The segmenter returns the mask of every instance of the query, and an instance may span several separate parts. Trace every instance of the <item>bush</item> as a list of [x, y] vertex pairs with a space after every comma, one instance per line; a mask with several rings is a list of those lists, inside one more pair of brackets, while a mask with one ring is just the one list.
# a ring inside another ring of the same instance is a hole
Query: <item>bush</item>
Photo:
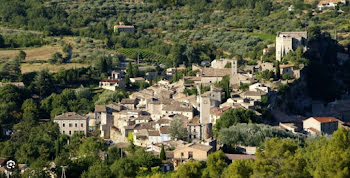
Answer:
[[289, 74], [286, 73], [282, 75], [282, 79], [285, 80], [289, 80], [293, 79], [293, 76]]

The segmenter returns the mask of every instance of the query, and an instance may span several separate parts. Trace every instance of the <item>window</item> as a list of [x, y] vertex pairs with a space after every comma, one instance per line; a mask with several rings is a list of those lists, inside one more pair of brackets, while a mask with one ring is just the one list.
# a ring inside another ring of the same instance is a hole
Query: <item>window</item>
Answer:
[[183, 151], [182, 153], [181, 151], [181, 157], [185, 156], [184, 155]]
[[63, 131], [63, 134], [65, 134], [65, 131]]
[[79, 124], [75, 123], [75, 127], [77, 127], [77, 125]]
[[188, 153], [188, 159], [194, 158], [193, 157], [193, 152], [191, 151], [189, 152]]
[[62, 127], [65, 127], [65, 123], [64, 124], [63, 122]]
[[69, 135], [71, 135], [71, 131], [69, 131]]
[[69, 127], [72, 127], [72, 124], [70, 122]]
[[81, 127], [84, 127], [84, 125], [85, 124], [81, 123]]

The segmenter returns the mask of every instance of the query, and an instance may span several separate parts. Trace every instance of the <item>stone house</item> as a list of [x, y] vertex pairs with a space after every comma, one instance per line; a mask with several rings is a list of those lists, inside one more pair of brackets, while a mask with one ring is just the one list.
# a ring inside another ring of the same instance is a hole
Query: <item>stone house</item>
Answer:
[[217, 82], [220, 82], [225, 75], [231, 76], [232, 74], [232, 70], [229, 68], [220, 69], [208, 68], [203, 68], [202, 72], [200, 74], [201, 80], [201, 84], [204, 85], [211, 85]]
[[137, 99], [129, 99], [125, 98], [123, 99], [122, 99], [120, 103], [123, 107], [124, 109], [128, 110], [132, 110], [136, 109], [137, 101]]
[[137, 77], [133, 78], [130, 78], [130, 82], [132, 83], [139, 82], [145, 82], [146, 80], [142, 77]]
[[59, 125], [60, 131], [63, 135], [64, 134], [71, 136], [75, 133], [82, 133], [86, 135], [87, 135], [88, 131], [88, 121], [87, 117], [80, 115], [74, 112], [67, 112], [69, 113], [64, 113], [55, 117], [53, 121]]
[[159, 128], [160, 135], [161, 139], [161, 142], [166, 142], [171, 140], [171, 137], [169, 131], [168, 132], [169, 127], [167, 126], [163, 126]]
[[294, 77], [294, 65], [280, 65], [280, 75], [282, 76], [283, 74], [287, 74], [293, 77]]
[[148, 138], [151, 144], [154, 144], [162, 142], [161, 136], [159, 131], [155, 130], [153, 131], [149, 130], [148, 133]]
[[266, 70], [273, 71], [275, 70], [274, 64], [270, 62], [263, 62], [262, 64], [261, 62], [260, 69], [262, 71]]
[[240, 95], [242, 98], [246, 98], [251, 99], [255, 101], [261, 101], [263, 95], [264, 97], [267, 93], [263, 91], [259, 90], [256, 91], [247, 91], [240, 94]]
[[205, 140], [211, 137], [212, 137], [212, 123], [209, 123], [201, 124], [199, 119], [200, 118], [196, 117], [194, 118], [188, 122], [187, 126], [188, 138], [192, 140], [193, 141]]
[[159, 119], [163, 116], [164, 116], [164, 112], [166, 112], [167, 111], [163, 111], [164, 107], [172, 104], [172, 100], [170, 99], [165, 99], [151, 98], [146, 101], [146, 108], [147, 110], [151, 115], [154, 120], [158, 120]]
[[299, 46], [303, 46], [305, 52], [307, 48], [307, 33], [306, 31], [304, 32], [281, 32], [277, 34], [276, 41], [276, 60], [281, 61], [282, 61], [282, 59], [289, 51], [296, 50]]
[[120, 112], [122, 108], [121, 107], [120, 105], [113, 103], [109, 105], [97, 105], [96, 104], [94, 113], [95, 125], [99, 127], [100, 132], [100, 136], [105, 139], [111, 138], [110, 137], [110, 130], [114, 123], [114, 115], [119, 112]]
[[261, 91], [268, 93], [270, 90], [270, 88], [266, 86], [264, 85], [266, 84], [260, 83], [256, 83], [254, 84], [249, 86], [249, 91], [254, 91], [256, 92], [260, 90]]
[[327, 134], [331, 134], [338, 129], [338, 124], [339, 120], [334, 117], [311, 117], [303, 121], [303, 129], [308, 132], [312, 134], [322, 133]]
[[205, 161], [207, 159], [208, 155], [214, 151], [214, 147], [207, 145], [191, 143], [191, 144], [186, 145], [177, 147], [174, 151], [174, 167], [178, 167], [181, 163], [186, 162], [189, 160]]
[[120, 79], [124, 78], [124, 72], [122, 71], [115, 70], [111, 72], [111, 78], [114, 79]]
[[317, 9], [321, 11], [325, 8], [331, 8], [335, 9], [335, 7], [336, 7], [338, 3], [347, 4], [347, 0], [324, 0], [320, 1], [317, 5]]
[[114, 28], [114, 32], [118, 32], [122, 33], [124, 32], [135, 33], [135, 27], [132, 25], [125, 25], [124, 22], [119, 22], [119, 25], [115, 25]]
[[124, 80], [118, 79], [105, 79], [99, 82], [99, 87], [105, 89], [113, 91], [116, 91], [118, 88], [123, 89], [125, 88], [125, 84]]
[[215, 59], [215, 61], [214, 59], [211, 63], [211, 68], [220, 69], [224, 69], [226, 65], [227, 64], [231, 62], [233, 62], [233, 60], [235, 60], [235, 64], [236, 63], [236, 59]]
[[194, 110], [192, 106], [191, 106], [187, 103], [173, 102], [173, 103], [169, 105], [165, 105], [162, 110], [162, 115], [172, 115], [177, 114], [182, 115], [188, 118], [188, 119], [192, 119], [194, 115]]
[[151, 89], [143, 89], [145, 90], [140, 90], [142, 91], [132, 93], [129, 97], [131, 99], [137, 99], [138, 101], [137, 109], [138, 108], [146, 108], [147, 102], [147, 100], [152, 100], [150, 99], [154, 98], [154, 91]]
[[222, 108], [214, 107], [210, 109], [210, 122], [213, 124], [215, 124], [217, 119], [219, 119], [222, 114], [231, 108], [232, 107], [224, 107]]

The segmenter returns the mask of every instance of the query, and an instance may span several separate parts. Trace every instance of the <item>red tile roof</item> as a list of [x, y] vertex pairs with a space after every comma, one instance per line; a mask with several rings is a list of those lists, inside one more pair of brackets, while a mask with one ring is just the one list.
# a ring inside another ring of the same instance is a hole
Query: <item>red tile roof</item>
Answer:
[[160, 133], [163, 134], [168, 134], [169, 133], [168, 128], [170, 127], [166, 126], [162, 126], [161, 128], [160, 126]]
[[338, 122], [339, 120], [334, 117], [311, 117], [321, 123]]
[[116, 83], [120, 81], [121, 80], [115, 79], [103, 79], [102, 82]]

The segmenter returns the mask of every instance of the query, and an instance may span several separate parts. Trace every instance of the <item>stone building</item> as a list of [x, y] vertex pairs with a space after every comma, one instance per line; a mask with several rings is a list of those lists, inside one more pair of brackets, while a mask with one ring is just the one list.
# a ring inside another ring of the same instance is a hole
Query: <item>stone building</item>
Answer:
[[123, 32], [127, 32], [134, 33], [135, 31], [135, 27], [132, 25], [126, 25], [122, 22], [119, 22], [119, 25], [115, 25], [114, 28], [114, 32], [118, 32], [122, 33]]
[[99, 82], [99, 87], [105, 89], [113, 91], [116, 91], [118, 88], [123, 89], [125, 88], [125, 84], [124, 80], [118, 79], [105, 79]]
[[233, 61], [233, 60], [237, 61], [234, 59], [216, 59], [212, 61], [211, 64], [211, 68], [222, 69], [224, 69], [226, 65], [227, 64]]
[[311, 117], [303, 121], [303, 129], [308, 132], [312, 134], [323, 133], [327, 134], [331, 134], [338, 129], [338, 122], [339, 120], [334, 117]]
[[300, 45], [301, 46], [305, 49], [303, 50], [306, 51], [307, 43], [307, 33], [306, 31], [304, 32], [281, 32], [277, 34], [276, 41], [276, 60], [281, 61], [284, 56], [290, 51], [293, 50], [293, 51], [297, 49]]
[[187, 145], [177, 147], [174, 151], [174, 166], [177, 167], [182, 163], [191, 160], [203, 161], [207, 159], [208, 155], [214, 151], [215, 151], [214, 147], [212, 146], [200, 144], [196, 144], [192, 143]]
[[[237, 60], [230, 60], [225, 63], [231, 62], [231, 68], [205, 68], [201, 69], [201, 71], [198, 75], [197, 77], [201, 77], [201, 84], [206, 85], [211, 85], [215, 83], [216, 82], [220, 82], [224, 76], [230, 76], [231, 79], [238, 74], [238, 65]], [[233, 83], [230, 80], [231, 84]]]
[[75, 133], [83, 133], [86, 135], [87, 135], [88, 127], [88, 121], [87, 117], [80, 115], [74, 112], [67, 112], [69, 113], [64, 113], [55, 117], [54, 120], [54, 122], [58, 124], [60, 129], [60, 131], [62, 134], [66, 134], [70, 136], [71, 136]]

